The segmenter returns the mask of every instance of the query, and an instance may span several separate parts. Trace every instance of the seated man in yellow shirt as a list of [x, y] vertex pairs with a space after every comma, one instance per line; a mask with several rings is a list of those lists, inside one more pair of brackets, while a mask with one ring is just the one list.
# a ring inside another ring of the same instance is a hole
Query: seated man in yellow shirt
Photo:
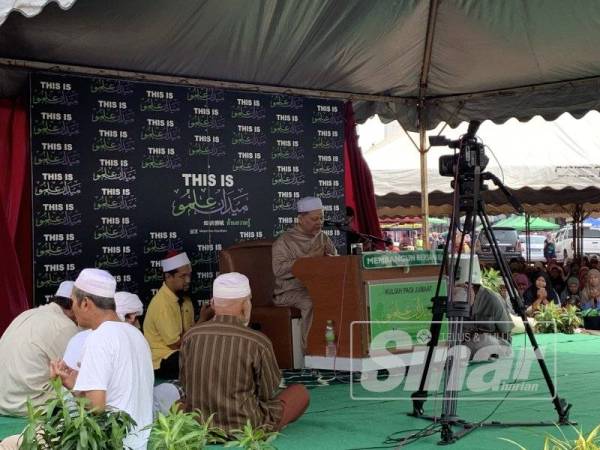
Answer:
[[192, 272], [190, 261], [185, 252], [179, 253], [170, 251], [165, 259], [161, 261], [164, 277], [163, 284], [150, 303], [143, 324], [144, 334], [150, 346], [155, 374], [157, 378], [172, 380], [179, 378], [179, 351], [183, 334], [194, 324], [194, 309], [191, 301], [187, 294], [191, 280]]

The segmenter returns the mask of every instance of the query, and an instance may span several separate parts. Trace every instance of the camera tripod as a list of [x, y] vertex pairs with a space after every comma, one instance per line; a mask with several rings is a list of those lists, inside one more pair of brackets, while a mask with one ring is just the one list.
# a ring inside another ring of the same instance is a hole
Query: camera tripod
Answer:
[[[450, 225], [451, 230], [446, 241], [435, 295], [432, 299], [433, 305], [433, 316], [430, 328], [431, 338], [429, 342], [425, 363], [418, 390], [412, 394], [413, 410], [409, 415], [439, 423], [441, 427], [441, 436], [440, 445], [451, 444], [473, 431], [485, 427], [540, 426], [553, 426], [555, 422], [547, 421], [525, 422], [506, 422], [492, 421], [470, 422], [460, 419], [457, 414], [458, 398], [458, 389], [454, 389], [457, 369], [453, 363], [453, 347], [460, 345], [463, 334], [463, 322], [471, 316], [470, 308], [472, 291], [468, 289], [467, 300], [457, 298], [454, 294], [455, 274], [459, 266], [464, 241], [467, 234], [471, 237], [471, 246], [469, 258], [468, 284], [471, 285], [475, 250], [475, 232], [478, 219], [482, 226], [481, 232], [487, 237], [495, 261], [498, 265], [514, 310], [521, 318], [551, 396], [554, 407], [558, 415], [558, 425], [575, 424], [569, 420], [569, 411], [572, 405], [567, 403], [565, 399], [559, 397], [543, 357], [531, 326], [526, 317], [524, 303], [511, 276], [507, 262], [503, 257], [491, 226], [480, 191], [488, 189], [482, 182], [489, 179], [498, 186], [518, 212], [522, 213], [523, 209], [519, 202], [494, 174], [481, 171], [481, 158], [483, 159], [483, 146], [480, 152], [474, 153], [477, 157], [466, 164], [462, 164], [465, 146], [462, 141], [457, 141], [461, 151], [454, 159], [454, 180], [452, 184], [454, 191], [453, 211]], [[444, 366], [443, 377], [444, 389], [441, 416], [425, 416], [423, 407], [428, 395], [426, 384], [434, 352], [438, 344], [444, 315], [447, 317], [449, 330], [447, 359]], [[458, 251], [454, 251], [461, 216], [464, 212], [464, 226]], [[473, 145], [475, 132], [479, 124], [471, 122], [466, 139]], [[440, 296], [440, 290], [445, 274], [448, 278], [448, 296]], [[466, 173], [461, 173], [461, 167], [469, 169]]]

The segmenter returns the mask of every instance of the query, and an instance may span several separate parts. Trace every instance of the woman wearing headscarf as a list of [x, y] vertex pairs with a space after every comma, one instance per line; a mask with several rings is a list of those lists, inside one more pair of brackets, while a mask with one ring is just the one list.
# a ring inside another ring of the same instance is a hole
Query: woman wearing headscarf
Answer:
[[574, 305], [580, 307], [581, 300], [580, 298], [579, 279], [574, 276], [569, 278], [568, 278], [566, 287], [561, 294], [560, 296], [561, 306]]
[[525, 291], [524, 298], [525, 305], [528, 306], [527, 311], [528, 315], [534, 316], [541, 306], [546, 305], [552, 302], [560, 304], [559, 296], [553, 288], [551, 282], [547, 273], [543, 271], [538, 271], [532, 278], [533, 284]]
[[552, 286], [557, 293], [562, 293], [566, 288], [566, 280], [564, 277], [564, 272], [561, 266], [555, 263], [548, 265], [548, 272], [550, 280], [551, 280]]
[[581, 291], [581, 310], [590, 309], [600, 309], [600, 271], [596, 269], [590, 269], [587, 274], [587, 278], [586, 283]]

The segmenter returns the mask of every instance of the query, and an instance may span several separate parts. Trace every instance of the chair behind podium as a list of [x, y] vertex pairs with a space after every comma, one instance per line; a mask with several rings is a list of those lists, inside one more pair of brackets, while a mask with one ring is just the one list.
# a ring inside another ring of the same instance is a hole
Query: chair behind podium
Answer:
[[294, 319], [300, 319], [300, 311], [296, 308], [276, 306], [273, 302], [274, 278], [272, 267], [272, 248], [273, 240], [253, 240], [235, 244], [221, 251], [219, 261], [220, 273], [238, 272], [248, 276], [252, 292], [252, 312], [250, 322], [251, 327], [264, 333], [272, 342], [279, 367], [283, 369], [294, 368], [294, 351], [292, 327]]

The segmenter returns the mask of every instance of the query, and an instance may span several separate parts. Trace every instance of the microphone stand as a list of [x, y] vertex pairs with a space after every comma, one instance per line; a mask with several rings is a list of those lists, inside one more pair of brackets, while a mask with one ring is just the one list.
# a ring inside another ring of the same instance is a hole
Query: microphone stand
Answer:
[[372, 235], [364, 233], [359, 232], [350, 227], [346, 224], [340, 223], [333, 223], [333, 227], [341, 231], [341, 232], [352, 233], [358, 236], [366, 242], [376, 242], [381, 243], [385, 245], [386, 244], [386, 240], [382, 238]]

